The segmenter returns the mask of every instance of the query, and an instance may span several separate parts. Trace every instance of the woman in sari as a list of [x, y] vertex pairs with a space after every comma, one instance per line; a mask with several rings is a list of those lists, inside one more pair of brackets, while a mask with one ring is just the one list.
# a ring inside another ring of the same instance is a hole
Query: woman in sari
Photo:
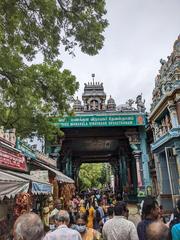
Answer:
[[75, 229], [81, 234], [82, 240], [98, 240], [102, 239], [101, 236], [101, 234], [97, 231], [92, 228], [90, 228], [86, 226], [87, 222], [87, 215], [85, 214], [77, 214], [76, 219], [76, 227]]
[[93, 228], [95, 213], [95, 208], [94, 208], [92, 200], [91, 199], [88, 203], [86, 208], [87, 212], [86, 213], [88, 214], [87, 223], [87, 227], [89, 228]]

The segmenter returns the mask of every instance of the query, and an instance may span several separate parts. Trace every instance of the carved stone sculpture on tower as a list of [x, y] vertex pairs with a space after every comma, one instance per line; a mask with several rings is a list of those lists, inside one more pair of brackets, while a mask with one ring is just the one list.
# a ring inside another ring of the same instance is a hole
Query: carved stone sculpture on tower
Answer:
[[165, 122], [167, 129], [168, 132], [172, 127], [171, 121], [169, 116], [167, 114], [165, 117]]
[[136, 98], [136, 102], [135, 102], [137, 105], [137, 109], [139, 112], [143, 112], [144, 113], [146, 109], [145, 106], [145, 100], [142, 101], [142, 93], [140, 96], [139, 94]]
[[134, 102], [134, 100], [133, 99], [129, 99], [128, 101], [125, 102], [127, 103], [119, 105], [117, 108], [118, 111], [133, 111], [136, 109], [132, 106]]
[[167, 131], [166, 122], [165, 124], [165, 119], [163, 118], [161, 122], [162, 127], [162, 131], [164, 135]]

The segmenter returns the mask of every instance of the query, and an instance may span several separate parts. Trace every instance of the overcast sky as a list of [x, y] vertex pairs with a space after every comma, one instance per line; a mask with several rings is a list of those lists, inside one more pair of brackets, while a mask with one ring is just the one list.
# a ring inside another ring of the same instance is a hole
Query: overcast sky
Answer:
[[111, 94], [115, 100], [117, 105], [124, 103], [130, 98], [134, 98], [142, 92], [146, 102], [146, 106], [148, 111], [152, 97], [152, 91], [154, 87], [154, 80], [160, 67], [159, 59], [161, 58], [165, 59], [171, 54], [174, 42], [180, 33], [180, 0], [106, 0], [107, 4], [107, 18], [109, 22], [109, 27], [106, 29], [104, 47], [97, 56], [87, 56], [76, 49], [76, 57], [74, 58], [62, 53], [61, 58], [64, 63], [64, 68], [70, 69], [80, 83], [80, 88], [77, 94], [80, 98], [83, 91], [85, 81], [86, 82], [91, 81], [91, 74], [95, 72], [95, 80], [104, 83], [104, 88], [108, 98]]

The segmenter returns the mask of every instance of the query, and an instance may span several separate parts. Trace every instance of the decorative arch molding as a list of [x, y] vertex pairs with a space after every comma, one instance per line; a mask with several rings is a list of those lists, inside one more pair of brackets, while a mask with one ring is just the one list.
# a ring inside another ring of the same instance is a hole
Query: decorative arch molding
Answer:
[[[92, 97], [88, 99], [87, 102], [88, 106], [88, 110], [101, 110], [101, 106], [102, 102], [100, 98], [96, 97]], [[96, 104], [97, 102], [97, 106]]]

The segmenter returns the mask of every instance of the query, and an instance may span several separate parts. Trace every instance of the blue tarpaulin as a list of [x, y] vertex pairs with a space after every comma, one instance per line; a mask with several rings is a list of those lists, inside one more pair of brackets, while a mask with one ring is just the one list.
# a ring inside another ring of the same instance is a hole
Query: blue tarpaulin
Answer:
[[45, 194], [52, 193], [52, 186], [49, 184], [42, 183], [38, 182], [32, 182], [32, 187], [31, 192], [35, 194]]

